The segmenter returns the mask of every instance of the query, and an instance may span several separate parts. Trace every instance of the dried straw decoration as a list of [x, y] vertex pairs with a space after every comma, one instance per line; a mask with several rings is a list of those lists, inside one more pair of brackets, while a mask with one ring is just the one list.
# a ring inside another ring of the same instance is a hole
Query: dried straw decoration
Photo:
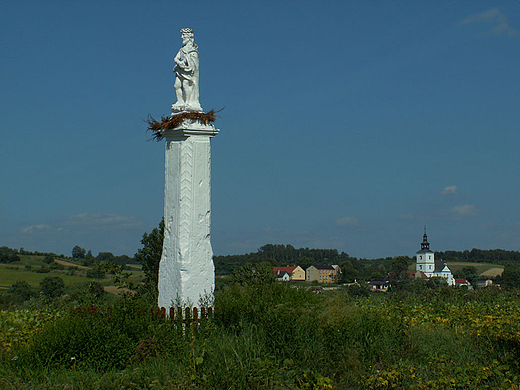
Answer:
[[162, 117], [160, 122], [149, 115], [148, 119], [144, 121], [148, 124], [147, 131], [152, 131], [152, 139], [159, 141], [164, 137], [163, 132], [178, 127], [185, 120], [195, 120], [200, 122], [205, 125], [215, 121], [216, 119], [215, 111], [212, 108], [208, 113], [198, 112], [185, 112], [175, 115], [167, 117]]

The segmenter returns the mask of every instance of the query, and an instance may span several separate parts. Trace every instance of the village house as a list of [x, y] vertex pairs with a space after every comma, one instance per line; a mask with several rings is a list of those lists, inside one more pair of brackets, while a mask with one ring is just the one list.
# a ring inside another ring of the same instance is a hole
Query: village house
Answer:
[[471, 285], [466, 279], [462, 278], [455, 278], [455, 286], [458, 287], [468, 287], [468, 289]]
[[372, 291], [383, 292], [387, 292], [390, 286], [390, 285], [389, 281], [375, 280], [373, 281], [369, 281], [368, 284], [370, 290]]
[[278, 281], [305, 281], [305, 272], [300, 266], [296, 265], [295, 266], [277, 267], [273, 267], [273, 272], [276, 276]]
[[312, 265], [306, 269], [306, 281], [308, 282], [317, 281], [321, 283], [332, 283], [337, 282], [341, 272], [339, 265], [328, 265], [318, 264], [316, 265]]
[[491, 279], [481, 279], [483, 280], [479, 280], [476, 282], [476, 286], [479, 288], [485, 288], [493, 285], [493, 280]]

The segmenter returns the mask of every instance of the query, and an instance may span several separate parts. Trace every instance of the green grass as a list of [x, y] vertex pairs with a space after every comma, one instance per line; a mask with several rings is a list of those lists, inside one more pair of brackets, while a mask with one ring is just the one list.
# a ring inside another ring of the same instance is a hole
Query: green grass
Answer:
[[13, 265], [21, 265], [26, 266], [24, 265], [36, 266], [40, 266], [48, 265], [42, 261], [46, 258], [44, 256], [28, 255], [17, 255], [22, 259], [18, 262], [10, 263]]
[[[95, 279], [86, 277], [84, 272], [76, 271], [76, 275], [69, 275], [67, 270], [52, 270], [47, 273], [38, 273], [33, 270], [27, 270], [24, 266], [8, 265], [1, 264], [0, 267], [0, 287], [4, 291], [9, 288], [15, 283], [21, 281], [26, 281], [33, 289], [39, 289], [39, 284], [45, 277], [52, 276], [57, 276], [63, 279], [67, 292], [82, 288], [87, 284], [93, 281], [99, 282], [102, 286], [111, 286], [115, 284], [114, 275], [106, 274], [103, 279]], [[143, 271], [130, 271], [130, 276], [127, 281], [137, 284], [142, 282], [144, 275]]]
[[33, 271], [24, 269], [26, 268], [19, 266], [15, 269], [16, 266], [10, 265], [0, 265], [0, 286], [9, 287], [16, 282], [21, 281], [27, 282], [30, 286], [35, 287], [47, 276], [58, 276], [62, 278], [67, 286], [73, 284], [80, 282], [92, 281], [93, 279], [88, 278], [85, 276], [68, 275], [61, 271], [53, 270], [48, 273], [37, 273]]
[[447, 264], [452, 272], [456, 272], [461, 270], [465, 267], [474, 267], [476, 268], [479, 275], [485, 272], [490, 269], [495, 268], [504, 268], [504, 266], [490, 263], [481, 263], [461, 262], [451, 262]]

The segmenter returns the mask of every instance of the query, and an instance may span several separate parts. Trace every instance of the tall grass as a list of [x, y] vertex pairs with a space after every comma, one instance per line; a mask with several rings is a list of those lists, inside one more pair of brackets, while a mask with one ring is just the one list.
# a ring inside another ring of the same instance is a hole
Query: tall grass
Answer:
[[[174, 388], [197, 389], [262, 389], [437, 388], [513, 388], [518, 376], [518, 343], [514, 336], [519, 328], [508, 320], [520, 315], [517, 296], [495, 291], [470, 293], [451, 289], [414, 294], [379, 295], [359, 298], [340, 292], [318, 295], [280, 283], [250, 286], [227, 286], [216, 293], [216, 314], [192, 327], [154, 316], [151, 304], [130, 296], [103, 308], [74, 310], [63, 308], [63, 315], [33, 334], [30, 342], [3, 355], [0, 367], [0, 387], [32, 388], [131, 389]], [[509, 303], [500, 320], [506, 330], [495, 339], [487, 323], [477, 329], [468, 319], [483, 321], [489, 316], [496, 317], [502, 313], [497, 305]]]

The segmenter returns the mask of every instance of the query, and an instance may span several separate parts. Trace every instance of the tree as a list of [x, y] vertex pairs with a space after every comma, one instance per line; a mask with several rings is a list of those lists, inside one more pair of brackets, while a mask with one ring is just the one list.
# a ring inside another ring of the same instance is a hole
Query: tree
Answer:
[[111, 261], [113, 260], [115, 256], [110, 252], [99, 252], [98, 257], [97, 255], [97, 260], [100, 261]]
[[30, 298], [32, 294], [29, 284], [25, 281], [18, 281], [12, 285], [9, 291], [10, 293], [19, 297], [23, 300], [26, 300]]
[[408, 257], [406, 256], [398, 256], [394, 257], [391, 264], [390, 271], [396, 279], [400, 280], [401, 279], [406, 276], [406, 272], [408, 269]]
[[40, 282], [40, 286], [42, 294], [50, 298], [55, 298], [60, 296], [64, 294], [64, 286], [65, 288], [64, 281], [59, 277], [54, 276], [50, 276], [45, 278]]
[[72, 249], [72, 257], [75, 258], [81, 259], [85, 258], [85, 256], [86, 250], [77, 245]]
[[144, 283], [147, 288], [156, 293], [158, 292], [157, 286], [158, 282], [159, 265], [162, 254], [164, 234], [164, 218], [160, 223], [158, 228], [154, 228], [150, 234], [144, 233], [141, 242], [143, 248], [138, 250], [134, 257], [136, 261], [142, 265], [142, 268], [145, 275]]
[[243, 285], [266, 285], [275, 281], [275, 277], [272, 271], [273, 269], [271, 264], [267, 262], [262, 262], [255, 264], [249, 263], [243, 266], [236, 270], [233, 276], [233, 282]]
[[479, 276], [477, 268], [473, 266], [464, 266], [461, 271], [457, 272], [454, 273], [454, 277], [457, 278], [463, 278], [467, 280], [470, 284], [474, 285], [478, 279]]
[[502, 286], [511, 288], [512, 287], [520, 287], [520, 267], [516, 265], [511, 265], [513, 266], [506, 266], [503, 273], [502, 274], [502, 280], [501, 284]]
[[43, 262], [47, 263], [45, 264], [50, 264], [54, 262], [54, 257], [50, 255], [48, 255], [44, 258]]
[[6, 263], [6, 264], [11, 262], [11, 256], [9, 254], [5, 254], [5, 253], [0, 255], [0, 263]]
[[315, 263], [314, 259], [310, 257], [306, 256], [304, 256], [298, 260], [298, 265], [299, 265], [305, 270], [309, 267]]
[[341, 276], [340, 282], [345, 283], [351, 283], [355, 280], [359, 278], [359, 273], [353, 266], [351, 261], [345, 261], [341, 263], [340, 262]]

